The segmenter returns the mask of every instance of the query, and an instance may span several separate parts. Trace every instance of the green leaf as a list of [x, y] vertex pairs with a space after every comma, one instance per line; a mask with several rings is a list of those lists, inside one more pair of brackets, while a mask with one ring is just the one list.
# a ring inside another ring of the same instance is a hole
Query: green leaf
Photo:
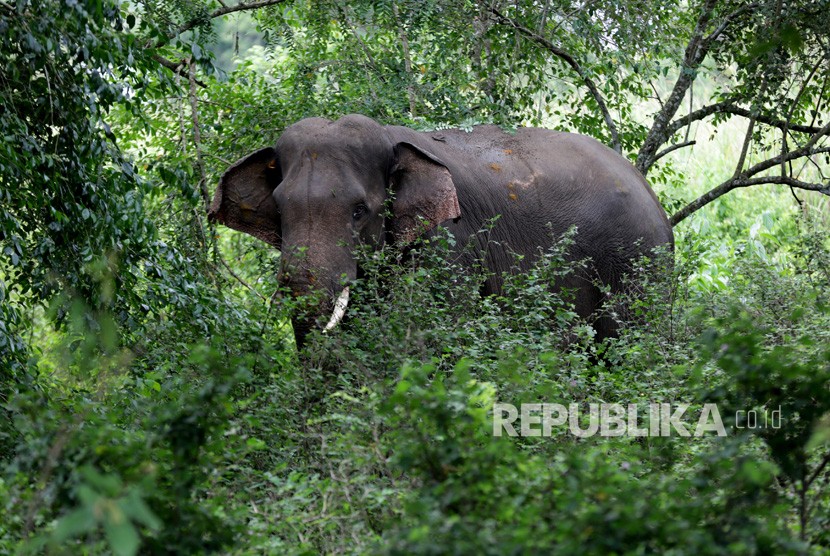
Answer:
[[132, 523], [125, 519], [125, 516], [119, 512], [118, 520], [109, 520], [104, 523], [104, 529], [107, 540], [114, 554], [118, 556], [134, 556], [138, 550], [140, 543], [140, 539], [135, 527]]
[[95, 517], [91, 506], [85, 506], [75, 510], [64, 516], [59, 520], [54, 530], [53, 537], [56, 542], [61, 543], [71, 538], [93, 531], [97, 526]]
[[247, 447], [253, 450], [264, 450], [267, 446], [265, 442], [259, 439], [255, 438], [248, 438], [246, 442]]
[[121, 501], [119, 505], [125, 514], [154, 531], [158, 530], [162, 527], [162, 523], [159, 519], [146, 504], [137, 491], [132, 491], [125, 499]]

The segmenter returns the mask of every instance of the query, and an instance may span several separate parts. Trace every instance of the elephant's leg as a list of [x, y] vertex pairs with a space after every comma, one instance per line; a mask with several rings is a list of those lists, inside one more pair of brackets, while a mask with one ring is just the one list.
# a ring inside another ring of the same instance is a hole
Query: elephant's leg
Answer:
[[597, 277], [593, 279], [575, 275], [562, 286], [575, 290], [574, 307], [578, 315], [588, 321], [593, 327], [596, 333], [596, 341], [600, 342], [609, 337], [617, 337], [619, 325], [611, 315], [613, 308], [608, 306], [607, 297], [596, 284]]

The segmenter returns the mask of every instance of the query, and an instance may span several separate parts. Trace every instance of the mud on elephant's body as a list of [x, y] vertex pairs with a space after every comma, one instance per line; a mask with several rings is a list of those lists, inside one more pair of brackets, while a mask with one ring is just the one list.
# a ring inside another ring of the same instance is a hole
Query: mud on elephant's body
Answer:
[[[485, 293], [499, 293], [502, 273], [515, 265], [514, 253], [524, 256], [521, 263], [526, 269], [559, 236], [575, 225], [578, 231], [569, 255], [574, 259], [590, 259], [592, 274], [613, 290], [619, 290], [633, 259], [660, 245], [673, 246], [672, 230], [665, 213], [646, 181], [628, 161], [587, 136], [526, 127], [511, 135], [493, 126], [475, 127], [472, 132], [449, 130], [423, 133], [396, 126], [383, 126], [364, 116], [350, 115], [334, 121], [318, 118], [305, 119], [287, 128], [275, 145], [253, 153], [234, 164], [222, 177], [209, 212], [213, 219], [264, 240], [282, 251], [279, 281], [297, 295], [319, 288], [333, 301], [320, 311], [335, 311], [329, 325], [335, 325], [348, 300], [347, 282], [356, 278], [359, 269], [351, 251], [360, 243], [379, 246], [387, 241], [409, 242], [441, 223], [455, 235], [460, 246], [498, 214], [487, 244], [479, 246], [491, 276], [483, 286]], [[586, 318], [602, 305], [601, 291], [588, 280], [573, 277], [565, 286], [576, 288], [575, 309]], [[612, 319], [599, 318], [595, 323], [600, 338], [615, 334]], [[313, 319], [297, 317], [295, 333], [300, 346]]]

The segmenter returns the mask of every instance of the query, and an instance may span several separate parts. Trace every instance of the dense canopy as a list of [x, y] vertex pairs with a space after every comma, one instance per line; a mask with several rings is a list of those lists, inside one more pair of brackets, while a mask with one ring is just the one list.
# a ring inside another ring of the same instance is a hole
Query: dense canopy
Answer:
[[[830, 55], [829, 0], [319, 0], [0, 0], [0, 553], [466, 554], [543, 553], [626, 554], [827, 553], [830, 549]], [[300, 353], [294, 344], [289, 315], [305, 300], [279, 292], [279, 251], [207, 220], [208, 205], [222, 171], [246, 153], [273, 144], [287, 126], [310, 115], [336, 118], [352, 112], [417, 129], [536, 126], [591, 135], [629, 159], [651, 183], [674, 225], [676, 252], [640, 262], [627, 312], [610, 315], [620, 321], [621, 336], [595, 343], [593, 327], [575, 313], [568, 294], [549, 287], [582, 267], [565, 256], [572, 237], [565, 236], [527, 273], [508, 277], [503, 296], [482, 297], [476, 278], [457, 273], [453, 237], [442, 233], [404, 254], [393, 246], [357, 256], [364, 272], [352, 287], [351, 324], [314, 337]], [[688, 404], [688, 423], [716, 406], [728, 434], [577, 437], [565, 425], [541, 436], [494, 435], [495, 404], [564, 403], [587, 428], [592, 404], [619, 403], [648, 417], [651, 404]]]

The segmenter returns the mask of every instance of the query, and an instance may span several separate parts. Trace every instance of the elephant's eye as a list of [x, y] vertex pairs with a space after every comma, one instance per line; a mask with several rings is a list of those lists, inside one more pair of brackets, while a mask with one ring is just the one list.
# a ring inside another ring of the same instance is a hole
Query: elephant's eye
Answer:
[[353, 220], [358, 221], [365, 217], [368, 214], [369, 210], [365, 203], [360, 203], [356, 204], [353, 210], [353, 215], [352, 213]]

